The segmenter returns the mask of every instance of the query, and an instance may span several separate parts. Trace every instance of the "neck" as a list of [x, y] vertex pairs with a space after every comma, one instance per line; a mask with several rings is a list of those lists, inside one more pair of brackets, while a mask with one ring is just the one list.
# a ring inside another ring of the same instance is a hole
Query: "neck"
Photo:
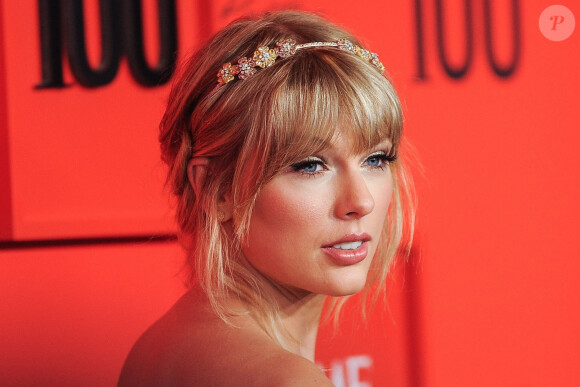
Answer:
[[313, 362], [315, 358], [315, 347], [320, 320], [324, 303], [327, 296], [322, 294], [317, 294], [281, 285], [264, 276], [253, 268], [247, 261], [242, 260], [247, 269], [264, 279], [265, 291], [272, 296], [278, 306], [282, 324], [282, 333], [286, 350], [303, 357]]
[[[283, 347], [290, 352], [314, 362], [315, 358], [315, 347], [319, 325], [323, 307], [326, 297], [325, 295], [294, 291], [290, 291], [268, 283], [267, 288], [268, 292], [273, 295], [279, 309], [281, 326], [280, 333], [282, 335]], [[252, 317], [244, 312], [248, 310], [248, 305], [239, 299], [230, 299], [228, 303], [231, 309], [240, 312], [239, 318], [243, 321], [247, 322], [252, 321], [251, 325], [255, 328], [263, 329], [264, 327]], [[241, 326], [246, 326], [246, 323], [242, 323]], [[237, 323], [241, 322], [236, 317]]]
[[315, 358], [315, 347], [319, 324], [323, 306], [326, 296], [322, 295], [309, 293], [300, 297], [296, 297], [289, 299], [285, 297], [280, 306], [281, 315], [283, 324], [290, 337], [287, 341], [288, 350], [313, 362]]

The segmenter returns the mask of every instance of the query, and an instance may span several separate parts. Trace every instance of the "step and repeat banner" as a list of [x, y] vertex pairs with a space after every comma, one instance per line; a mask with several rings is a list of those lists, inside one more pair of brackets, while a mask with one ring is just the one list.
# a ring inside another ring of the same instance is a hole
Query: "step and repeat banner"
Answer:
[[[141, 257], [130, 262], [149, 262], [147, 269], [134, 273], [124, 265], [120, 276], [87, 286], [75, 278], [96, 262], [91, 242], [174, 235], [175, 231], [157, 141], [157, 127], [164, 109], [175, 64], [227, 23], [245, 14], [282, 9], [300, 9], [316, 12], [349, 29], [371, 50], [378, 53], [399, 92], [404, 109], [407, 136], [417, 153], [415, 179], [420, 197], [416, 244], [409, 262], [398, 261], [390, 281], [388, 306], [381, 306], [365, 325], [354, 306], [338, 334], [322, 328], [317, 360], [336, 386], [573, 385], [578, 378], [580, 337], [575, 328], [580, 323], [579, 248], [575, 241], [580, 225], [579, 146], [580, 41], [574, 24], [580, 10], [576, 1], [511, 0], [295, 1], [271, 0], [145, 0], [32, 0], [20, 1], [0, 0], [0, 286], [3, 296], [0, 311], [6, 320], [0, 344], [8, 359], [0, 367], [0, 378], [15, 383], [47, 381], [96, 385], [115, 383], [123, 359], [136, 337], [181, 293], [175, 287], [178, 258], [171, 260], [171, 269], [160, 270], [155, 259], [161, 248], [102, 247], [111, 270], [126, 257]], [[133, 319], [116, 320], [107, 303], [99, 304], [116, 339], [107, 341], [104, 332], [89, 339], [90, 331], [105, 322], [94, 316], [80, 329], [68, 321], [59, 297], [39, 296], [40, 285], [50, 287], [45, 278], [69, 281], [78, 290], [72, 305], [84, 311], [83, 297], [104, 290], [112, 298], [121, 289], [106, 284], [128, 281], [142, 291], [125, 295], [114, 307], [120, 312], [136, 301], [157, 305]], [[77, 336], [60, 335], [60, 342], [49, 339], [63, 324]], [[64, 252], [49, 246], [71, 243], [82, 247]], [[160, 272], [167, 276], [164, 283], [146, 287]], [[79, 337], [83, 337], [84, 361], [77, 359]], [[174, 242], [167, 242], [173, 258], [179, 254]], [[42, 325], [28, 323], [48, 318], [52, 322]]]

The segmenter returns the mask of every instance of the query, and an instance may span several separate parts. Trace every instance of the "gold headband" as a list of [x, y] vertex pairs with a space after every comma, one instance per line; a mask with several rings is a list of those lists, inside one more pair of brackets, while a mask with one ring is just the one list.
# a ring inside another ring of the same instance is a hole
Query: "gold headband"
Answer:
[[315, 42], [300, 44], [291, 39], [285, 39], [276, 43], [276, 47], [272, 49], [266, 46], [259, 47], [254, 53], [252, 58], [244, 57], [238, 60], [237, 65], [233, 65], [229, 62], [224, 64], [217, 74], [218, 78], [218, 87], [232, 81], [236, 75], [240, 79], [245, 79], [253, 75], [257, 70], [257, 68], [265, 68], [274, 64], [277, 57], [284, 58], [294, 55], [296, 51], [304, 48], [327, 47], [334, 47], [352, 53], [369, 62], [379, 69], [382, 74], [385, 68], [379, 60], [378, 55], [351, 43], [349, 40], [341, 39], [335, 42]]

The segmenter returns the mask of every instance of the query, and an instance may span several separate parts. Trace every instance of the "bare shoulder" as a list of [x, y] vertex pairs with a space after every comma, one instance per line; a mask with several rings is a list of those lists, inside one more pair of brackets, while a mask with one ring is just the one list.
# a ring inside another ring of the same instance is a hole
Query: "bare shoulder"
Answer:
[[179, 376], [179, 369], [185, 363], [197, 363], [186, 358], [194, 359], [200, 350], [195, 344], [199, 342], [196, 338], [199, 328], [204, 326], [199, 321], [198, 317], [200, 313], [195, 303], [195, 296], [189, 293], [184, 296], [163, 316], [156, 322], [137, 340], [124, 363], [118, 383], [119, 386], [136, 386], [177, 385], [171, 381]]
[[303, 387], [334, 386], [320, 369], [312, 362], [302, 357], [285, 351], [280, 351], [283, 352], [266, 359], [254, 372], [263, 373], [263, 377], [258, 378], [260, 381], [259, 386], [271, 386], [294, 387], [305, 386]]
[[222, 363], [226, 362], [226, 357], [220, 357], [220, 352], [225, 352], [226, 344], [229, 340], [227, 335], [232, 335], [233, 328], [224, 323], [213, 313], [203, 298], [194, 292], [190, 291], [183, 296], [169, 311], [156, 322], [140, 337], [131, 350], [123, 366], [119, 380], [118, 386], [156, 386], [209, 385], [206, 381], [206, 374], [216, 373], [211, 368], [215, 368], [214, 363]]
[[284, 350], [274, 343], [265, 335], [249, 327], [233, 327], [226, 324], [214, 315], [207, 307], [200, 304], [194, 296], [186, 295], [164, 316], [142, 335], [134, 346], [126, 360], [119, 380], [118, 386], [182, 386], [186, 385], [211, 386], [333, 386], [316, 365], [306, 359]]

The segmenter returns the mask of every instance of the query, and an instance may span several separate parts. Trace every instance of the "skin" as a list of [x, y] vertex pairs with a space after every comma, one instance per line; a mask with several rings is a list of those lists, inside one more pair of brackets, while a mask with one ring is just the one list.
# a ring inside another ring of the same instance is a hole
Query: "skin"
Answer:
[[[387, 213], [393, 188], [392, 177], [386, 161], [379, 160], [380, 152], [388, 152], [389, 142], [382, 143], [359, 155], [350, 155], [350, 141], [339, 135], [324, 151], [289, 167], [266, 184], [260, 192], [251, 218], [248, 243], [241, 248], [248, 261], [256, 270], [272, 280], [287, 292], [299, 294], [310, 293], [334, 296], [350, 295], [359, 291], [364, 287], [369, 267], [375, 252]], [[357, 234], [370, 233], [367, 257], [359, 263], [347, 266], [340, 265], [332, 261], [322, 248], [349, 234]]]
[[[382, 155], [388, 153], [390, 146], [388, 141], [377, 145], [360, 154], [352, 154], [350, 139], [340, 133], [322, 152], [289, 166], [265, 185], [260, 192], [251, 219], [248, 238], [242, 249], [248, 269], [265, 278], [268, 284], [268, 291], [279, 303], [283, 324], [291, 339], [286, 350], [268, 336], [248, 314], [233, 318], [234, 328], [215, 316], [202, 291], [193, 288], [140, 338], [127, 359], [119, 382], [120, 386], [128, 385], [289, 386], [328, 386], [332, 385], [314, 363], [314, 348], [321, 313], [325, 297], [355, 294], [365, 286], [369, 268], [376, 249], [392, 196], [393, 184], [390, 168]], [[367, 242], [368, 253], [362, 261], [349, 265], [336, 264], [322, 248], [345, 236], [366, 233], [370, 238]], [[190, 164], [189, 178], [197, 191], [202, 187], [208, 166], [207, 159], [194, 159]], [[231, 205], [226, 199], [221, 205], [226, 216], [223, 226], [232, 230]], [[229, 300], [229, 308], [244, 310], [246, 306], [235, 300]]]
[[[314, 362], [314, 346], [323, 303], [326, 296], [338, 296], [351, 295], [363, 289], [387, 213], [393, 188], [392, 175], [386, 161], [380, 159], [382, 154], [388, 154], [390, 143], [386, 141], [360, 154], [352, 154], [350, 148], [352, 141], [346, 136], [340, 134], [320, 153], [289, 167], [266, 184], [260, 192], [251, 218], [248, 242], [242, 249], [250, 266], [270, 280], [272, 293], [278, 300], [286, 328], [294, 339], [292, 351]], [[358, 263], [346, 266], [337, 264], [324, 252], [323, 247], [333, 243], [346, 235], [366, 233], [371, 237], [366, 258]]]

